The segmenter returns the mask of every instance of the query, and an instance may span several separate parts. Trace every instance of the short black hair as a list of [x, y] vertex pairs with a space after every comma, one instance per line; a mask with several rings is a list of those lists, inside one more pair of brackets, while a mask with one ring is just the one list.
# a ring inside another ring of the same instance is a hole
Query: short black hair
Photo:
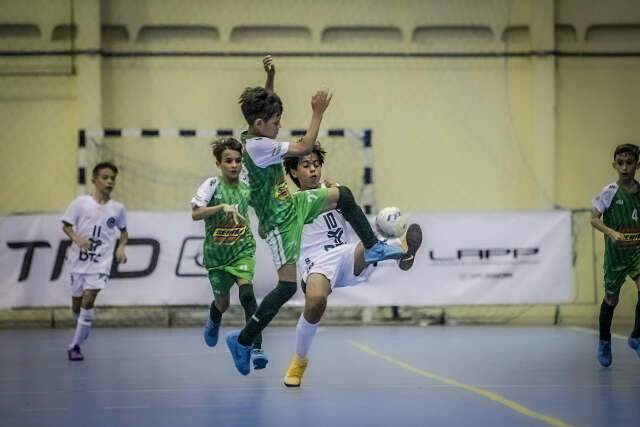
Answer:
[[627, 144], [624, 144], [618, 145], [614, 151], [614, 155], [613, 157], [615, 161], [616, 156], [623, 154], [628, 153], [632, 154], [637, 162], [640, 158], [640, 148], [635, 144], [625, 143]]
[[262, 87], [247, 87], [240, 96], [239, 101], [243, 115], [249, 125], [252, 126], [257, 119], [261, 119], [267, 121], [277, 114], [282, 114], [283, 110], [282, 102], [277, 94], [268, 91]]
[[[285, 171], [296, 185], [300, 189], [300, 184], [298, 179], [293, 176], [292, 171], [293, 170], [297, 169], [300, 161], [300, 157], [285, 157], [284, 162]], [[311, 154], [316, 154], [318, 158], [319, 162], [321, 166], [324, 164], [326, 152], [321, 146], [319, 142], [315, 142], [313, 150]]]
[[222, 154], [225, 149], [227, 149], [238, 151], [241, 155], [243, 151], [243, 147], [240, 141], [232, 137], [223, 137], [215, 140], [211, 143], [212, 150], [213, 154], [217, 161], [221, 162], [222, 158]]
[[118, 169], [113, 163], [106, 161], [99, 163], [95, 165], [92, 172], [92, 176], [93, 178], [97, 178], [101, 170], [107, 168], [111, 169], [114, 173], [116, 175], [119, 173]]

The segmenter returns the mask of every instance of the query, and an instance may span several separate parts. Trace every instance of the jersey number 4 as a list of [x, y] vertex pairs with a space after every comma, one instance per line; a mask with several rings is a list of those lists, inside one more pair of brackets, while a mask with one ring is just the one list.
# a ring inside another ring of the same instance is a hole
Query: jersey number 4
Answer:
[[631, 216], [633, 220], [637, 222], [638, 220], [638, 213], [637, 209], [634, 209]]

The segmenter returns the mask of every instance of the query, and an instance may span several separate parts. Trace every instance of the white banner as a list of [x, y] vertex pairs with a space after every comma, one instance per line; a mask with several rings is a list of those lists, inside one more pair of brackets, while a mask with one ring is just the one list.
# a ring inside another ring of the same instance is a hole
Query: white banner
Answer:
[[[400, 271], [394, 261], [381, 263], [368, 282], [351, 288], [336, 289], [330, 297], [330, 304], [347, 306], [516, 304], [567, 303], [573, 300], [571, 265], [571, 219], [569, 211], [496, 214], [462, 214], [412, 215], [409, 219], [422, 225], [425, 240], [412, 269], [406, 272]], [[130, 243], [127, 249], [129, 262], [114, 269], [106, 289], [99, 295], [99, 305], [163, 305], [210, 304], [212, 293], [201, 263], [203, 222], [193, 222], [188, 212], [172, 213], [131, 212], [128, 216]], [[69, 241], [61, 230], [61, 215], [0, 216], [0, 308], [68, 305], [70, 301], [69, 275], [63, 261]], [[254, 281], [257, 298], [261, 298], [276, 284], [277, 278], [267, 246], [258, 238], [256, 277]], [[303, 301], [303, 294], [299, 290], [291, 303], [300, 305]]]

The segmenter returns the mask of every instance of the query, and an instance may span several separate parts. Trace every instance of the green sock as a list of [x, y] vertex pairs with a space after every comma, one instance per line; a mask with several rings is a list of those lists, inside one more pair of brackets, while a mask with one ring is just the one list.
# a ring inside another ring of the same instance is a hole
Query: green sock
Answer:
[[222, 313], [219, 311], [215, 305], [215, 300], [211, 303], [210, 308], [210, 319], [213, 323], [218, 324], [221, 322]]
[[[245, 321], [248, 323], [252, 315], [256, 312], [257, 308], [257, 304], [252, 285], [250, 284], [246, 284], [239, 286], [239, 299], [242, 306], [244, 310], [245, 316]], [[261, 348], [262, 341], [262, 337], [260, 333], [256, 337], [253, 343], [254, 348]]]
[[348, 187], [338, 186], [339, 196], [337, 204], [337, 208], [341, 211], [343, 216], [352, 227], [362, 242], [365, 248], [368, 249], [378, 242], [378, 240], [366, 216], [358, 204], [357, 204], [351, 191]]
[[246, 324], [238, 337], [238, 341], [241, 345], [250, 346], [261, 332], [270, 322], [275, 316], [283, 305], [295, 294], [297, 286], [295, 282], [289, 282], [279, 281], [276, 287], [270, 293], [266, 295], [257, 309]]

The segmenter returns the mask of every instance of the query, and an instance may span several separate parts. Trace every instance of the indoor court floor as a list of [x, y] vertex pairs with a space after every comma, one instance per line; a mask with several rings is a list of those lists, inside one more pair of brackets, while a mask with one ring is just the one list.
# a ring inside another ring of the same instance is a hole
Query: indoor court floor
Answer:
[[614, 364], [606, 370], [598, 366], [595, 353], [597, 337], [592, 330], [567, 327], [449, 326], [412, 327], [401, 326], [321, 327], [310, 353], [310, 361], [301, 389], [283, 387], [282, 379], [295, 345], [295, 327], [269, 327], [264, 334], [264, 348], [271, 361], [267, 368], [244, 377], [235, 370], [222, 337], [216, 348], [205, 347], [200, 328], [148, 329], [95, 329], [83, 348], [86, 361], [73, 363], [66, 360], [66, 346], [72, 334], [72, 330], [0, 330], [0, 426], [129, 426], [150, 427], [173, 426], [495, 426], [640, 426], [640, 358], [627, 346], [626, 337], [617, 334], [613, 340]]

